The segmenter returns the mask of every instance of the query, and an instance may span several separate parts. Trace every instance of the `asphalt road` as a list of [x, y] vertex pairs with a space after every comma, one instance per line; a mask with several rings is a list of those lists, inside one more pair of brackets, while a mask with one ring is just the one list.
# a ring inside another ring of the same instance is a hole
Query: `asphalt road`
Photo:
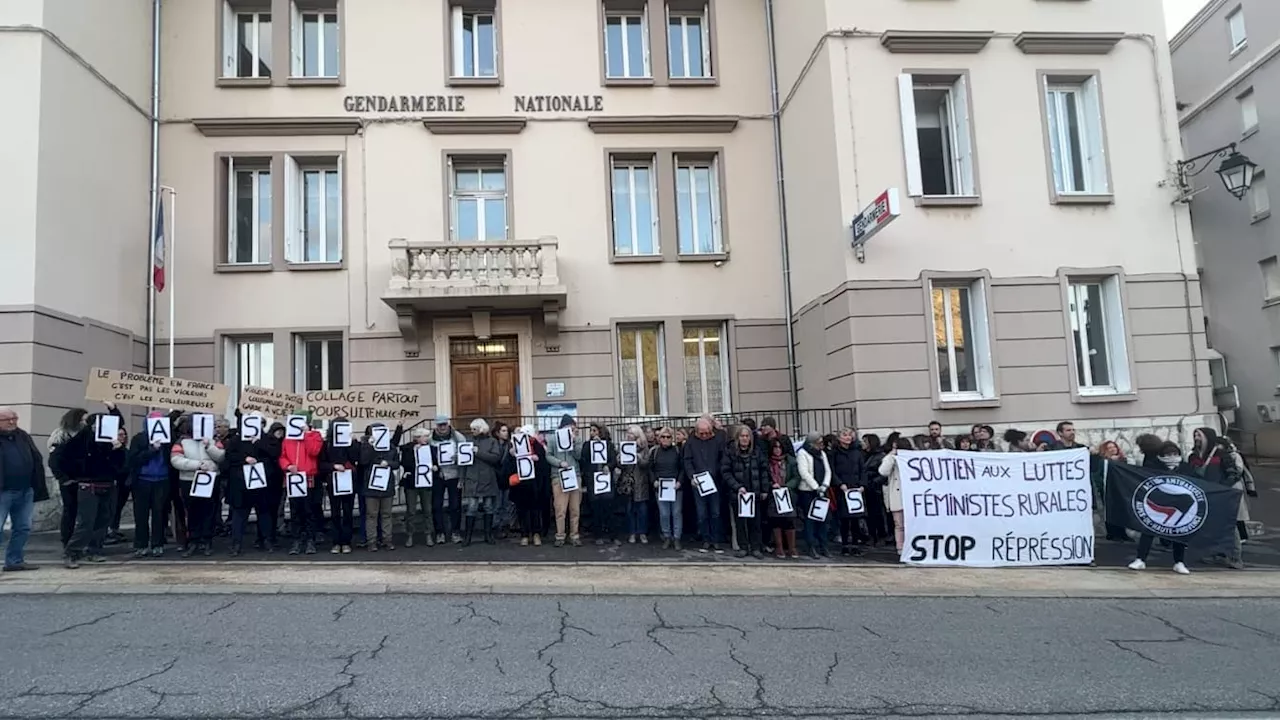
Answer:
[[1075, 716], [1280, 717], [1280, 600], [1186, 600], [1182, 601], [908, 598], [597, 598], [530, 596], [100, 596], [5, 596], [0, 631], [0, 718], [488, 718], [699, 718], [1070, 717]]

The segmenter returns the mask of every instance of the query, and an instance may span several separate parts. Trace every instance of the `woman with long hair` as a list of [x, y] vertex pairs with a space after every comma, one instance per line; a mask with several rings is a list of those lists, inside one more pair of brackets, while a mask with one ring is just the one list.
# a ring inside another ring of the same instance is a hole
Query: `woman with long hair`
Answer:
[[[60, 534], [61, 545], [65, 548], [74, 531], [77, 515], [77, 504], [78, 488], [75, 480], [58, 469], [54, 469], [53, 473], [58, 482], [61, 503]], [[66, 411], [62, 416], [57, 427], [51, 433], [47, 442], [47, 456], [51, 458], [56, 450], [67, 441], [76, 435], [85, 425], [87, 410], [83, 408], [73, 408]]]

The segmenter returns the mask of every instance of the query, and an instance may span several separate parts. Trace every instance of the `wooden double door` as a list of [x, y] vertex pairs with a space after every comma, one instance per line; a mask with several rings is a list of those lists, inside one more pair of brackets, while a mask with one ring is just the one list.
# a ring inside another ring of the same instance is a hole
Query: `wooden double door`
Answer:
[[511, 359], [451, 359], [453, 416], [455, 427], [466, 428], [474, 418], [484, 418], [492, 424], [496, 419], [510, 425], [520, 422], [519, 383], [519, 365], [517, 360]]

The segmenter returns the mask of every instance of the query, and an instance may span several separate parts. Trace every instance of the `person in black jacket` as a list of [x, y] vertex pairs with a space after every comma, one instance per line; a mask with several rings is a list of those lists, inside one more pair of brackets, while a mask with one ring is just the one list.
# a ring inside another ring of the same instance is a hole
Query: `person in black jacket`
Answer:
[[35, 570], [36, 566], [27, 564], [25, 560], [25, 546], [30, 533], [35, 503], [50, 499], [45, 479], [44, 460], [30, 435], [19, 426], [19, 414], [11, 407], [0, 407], [0, 532], [7, 520], [11, 521], [11, 535], [5, 550], [4, 569], [6, 573]]
[[[439, 473], [438, 450], [431, 442], [432, 429], [420, 426], [411, 430], [411, 442], [400, 446], [400, 465], [403, 470], [402, 482], [406, 506], [404, 515], [405, 547], [412, 547], [415, 542], [415, 532], [424, 533], [426, 545], [432, 548], [435, 544], [435, 529], [432, 506], [433, 488]], [[424, 459], [431, 469], [432, 487], [417, 487], [418, 452], [428, 453]], [[453, 451], [456, 458], [457, 448], [455, 444]]]
[[[721, 460], [724, 445], [715, 434], [713, 425], [705, 419], [698, 419], [694, 433], [688, 437], [682, 450], [682, 458], [685, 474], [689, 481], [695, 503], [699, 532], [703, 545], [700, 551], [721, 553], [718, 544], [720, 540], [720, 500], [719, 496]], [[709, 474], [718, 491], [704, 496], [700, 494], [696, 485], [696, 477], [703, 473]]]
[[[754, 435], [748, 426], [739, 426], [735, 439], [722, 454], [721, 473], [724, 483], [731, 495], [730, 508], [735, 520], [739, 545], [738, 557], [745, 557], [749, 554], [758, 559], [763, 559], [764, 546], [761, 528], [761, 520], [770, 491], [771, 481], [765, 463], [765, 456], [755, 441]], [[751, 517], [740, 517], [738, 511], [739, 497], [755, 495], [755, 514]]]
[[52, 431], [47, 441], [47, 453], [50, 469], [58, 483], [61, 504], [60, 523], [60, 535], [61, 545], [65, 549], [74, 531], [77, 515], [78, 486], [74, 479], [66, 475], [56, 464], [53, 458], [55, 451], [84, 427], [84, 420], [89, 412], [83, 408], [73, 408], [66, 411], [62, 416], [57, 427]]
[[285, 429], [281, 422], [273, 422], [267, 431], [254, 445], [255, 459], [264, 466], [267, 483], [267, 488], [259, 493], [254, 502], [254, 507], [257, 518], [257, 538], [254, 548], [274, 552], [278, 541], [277, 530], [278, 516], [284, 485], [284, 472], [279, 463], [282, 454]]
[[[114, 507], [114, 496], [117, 476], [126, 469], [126, 441], [119, 436], [124, 430], [122, 422], [117, 436], [110, 441], [98, 442], [95, 437], [96, 433], [95, 425], [99, 413], [86, 416], [86, 426], [56, 450], [53, 462], [61, 471], [76, 482], [78, 513], [76, 528], [66, 548], [63, 564], [69, 569], [78, 568], [81, 558], [94, 563], [105, 562], [101, 549]], [[121, 413], [112, 405], [108, 405], [110, 414], [119, 417]]]
[[855, 430], [847, 427], [841, 429], [829, 449], [834, 478], [832, 485], [839, 491], [835, 503], [839, 525], [842, 556], [861, 555], [861, 550], [856, 546], [864, 540], [861, 530], [861, 522], [859, 517], [849, 515], [847, 505], [844, 499], [844, 491], [862, 487], [864, 492], [867, 485], [866, 466], [861, 448], [858, 442]]
[[868, 534], [873, 545], [878, 545], [888, 539], [893, 531], [885, 503], [884, 488], [889, 480], [879, 474], [879, 468], [886, 453], [879, 436], [873, 433], [867, 433], [862, 436], [862, 449], [864, 453], [864, 500], [866, 504], [865, 518]]
[[[616, 448], [606, 427], [593, 422], [590, 426], [590, 441], [583, 443], [579, 460], [580, 480], [584, 488], [583, 498], [589, 502], [592, 532], [595, 537], [594, 545], [601, 546], [611, 541], [616, 545], [621, 545], [621, 540], [613, 536], [614, 517], [624, 512], [619, 501], [620, 495], [613, 491], [613, 473], [617, 466]], [[607, 472], [611, 474], [610, 493], [595, 494], [594, 476], [597, 472]], [[591, 459], [591, 444], [596, 441], [604, 441], [606, 449], [606, 464], [592, 464]]]
[[[172, 441], [166, 442], [158, 435], [153, 442], [144, 424], [144, 429], [135, 434], [130, 443], [126, 458], [126, 464], [133, 496], [135, 528], [134, 539], [134, 556], [138, 558], [163, 555], [165, 541], [164, 510], [168, 501], [169, 479], [171, 469], [170, 458]], [[148, 419], [164, 417], [164, 412], [154, 411], [148, 414]]]
[[546, 447], [532, 426], [523, 426], [515, 432], [527, 435], [530, 439], [530, 446], [534, 453], [534, 479], [519, 480], [514, 444], [507, 444], [499, 472], [500, 484], [505, 479], [509, 486], [509, 498], [515, 506], [522, 536], [520, 546], [541, 546], [546, 529], [543, 509], [551, 503], [551, 467], [547, 459]]

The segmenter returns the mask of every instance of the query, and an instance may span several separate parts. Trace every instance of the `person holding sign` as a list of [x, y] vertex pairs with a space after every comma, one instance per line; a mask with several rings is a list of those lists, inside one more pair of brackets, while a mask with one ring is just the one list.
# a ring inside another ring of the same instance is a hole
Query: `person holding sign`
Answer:
[[[205, 497], [202, 492], [194, 492], [198, 473], [217, 474], [219, 464], [225, 459], [225, 449], [212, 439], [194, 439], [191, 415], [183, 415], [174, 426], [174, 443], [171, 450], [170, 459], [172, 467], [178, 471], [181, 495], [187, 514], [188, 544], [183, 548], [182, 557], [189, 557], [198, 551], [206, 556], [211, 556], [215, 513], [219, 510], [212, 496]], [[200, 475], [200, 482], [207, 482], [208, 475]]]
[[168, 500], [172, 431], [167, 414], [161, 411], [153, 411], [148, 414], [145, 427], [131, 439], [126, 458], [133, 500], [135, 529], [133, 546], [135, 558], [162, 555], [165, 542], [164, 510]]
[[279, 462], [283, 456], [283, 446], [286, 430], [282, 422], [274, 422], [254, 445], [255, 457], [262, 468], [262, 474], [265, 478], [265, 489], [255, 490], [254, 507], [257, 523], [255, 549], [264, 549], [269, 553], [273, 552], [278, 544], [278, 519], [284, 493], [284, 470]]
[[648, 510], [653, 481], [649, 459], [649, 454], [644, 430], [637, 425], [631, 425], [626, 432], [626, 438], [619, 448], [620, 471], [617, 486], [618, 495], [626, 504], [629, 535], [628, 542], [635, 543], [638, 539], [641, 544], [648, 544], [649, 520]]
[[[830, 453], [833, 476], [832, 484], [842, 496], [848, 491], [863, 488], [866, 472], [864, 457], [855, 430], [845, 427], [840, 430]], [[850, 515], [847, 505], [842, 498], [836, 504], [840, 535], [842, 556], [859, 556], [863, 553], [856, 545], [862, 538], [860, 515]]]
[[[570, 437], [576, 437], [576, 422], [572, 415], [564, 414], [560, 420], [556, 441], [551, 443], [551, 448], [548, 452], [548, 460], [551, 466], [551, 485], [556, 526], [555, 547], [562, 547], [567, 539], [575, 546], [581, 546], [579, 528], [582, 493], [580, 488], [567, 491], [563, 490], [562, 471], [571, 470], [580, 477], [579, 468], [579, 458], [583, 448], [579, 443], [563, 450], [559, 441], [566, 434]], [[566, 517], [568, 524], [568, 534], [566, 537]]]
[[[373, 435], [387, 429], [384, 423], [375, 423], [366, 428], [366, 441], [363, 445], [360, 464], [363, 480], [359, 486], [366, 503], [365, 532], [369, 552], [376, 552], [380, 548], [390, 551], [395, 549], [392, 532], [392, 509], [396, 494], [395, 471], [399, 466], [399, 438], [403, 428], [397, 428], [387, 450], [378, 450], [373, 441]], [[375, 472], [378, 468], [380, 476], [390, 469], [390, 474], [385, 486], [376, 483]]]
[[[614, 517], [623, 511], [622, 505], [612, 487], [612, 476], [617, 466], [616, 449], [606, 427], [592, 422], [589, 429], [590, 437], [587, 443], [583, 443], [579, 458], [580, 476], [593, 489], [589, 497], [592, 525], [592, 533], [595, 537], [595, 545], [601, 546], [611, 541], [615, 544], [622, 544], [614, 535], [613, 526]], [[606, 473], [609, 477], [608, 489], [604, 490], [595, 483], [594, 479], [597, 473]]]
[[359, 474], [361, 447], [355, 440], [351, 423], [344, 417], [337, 417], [330, 423], [319, 463], [324, 486], [328, 489], [331, 512], [332, 547], [330, 553], [352, 553], [355, 502], [354, 483], [351, 492], [339, 492], [333, 481], [333, 474], [351, 470], [353, 478]]
[[520, 479], [519, 463], [524, 461], [517, 459], [514, 445], [506, 445], [506, 451], [499, 473], [500, 478], [507, 478], [510, 500], [515, 506], [522, 534], [520, 546], [542, 546], [542, 537], [546, 530], [544, 522], [545, 511], [551, 500], [551, 468], [547, 459], [547, 448], [539, 438], [533, 426], [527, 425], [516, 429], [515, 433], [530, 438], [534, 476], [530, 479]]
[[494, 519], [499, 494], [498, 473], [503, 456], [501, 443], [490, 434], [490, 427], [484, 419], [474, 419], [470, 426], [475, 447], [473, 464], [461, 468], [461, 494], [465, 512], [465, 527], [463, 545], [468, 547], [472, 542], [477, 518], [483, 518], [483, 539], [486, 544], [495, 544]]
[[[913, 446], [910, 440], [904, 437], [895, 438], [894, 445], [885, 456], [878, 468], [879, 474], [887, 480], [887, 485], [885, 491], [885, 501], [893, 519], [895, 542], [895, 547], [900, 557], [905, 540], [904, 519], [904, 509], [902, 495], [901, 481], [898, 469], [897, 454], [899, 450], [912, 450]], [[872, 512], [870, 505], [867, 512]]]
[[804, 515], [804, 536], [811, 558], [830, 557], [826, 542], [826, 527], [825, 520], [820, 521], [812, 518], [809, 511], [815, 500], [826, 497], [832, 478], [832, 474], [828, 458], [823, 448], [823, 440], [820, 433], [809, 432], [802, 448], [796, 453], [797, 469], [800, 478], [799, 489], [799, 509]]
[[440, 472], [436, 448], [431, 442], [432, 431], [424, 427], [417, 427], [412, 430], [411, 436], [412, 442], [401, 447], [400, 465], [404, 470], [402, 481], [406, 504], [404, 520], [405, 532], [405, 547], [413, 547], [417, 531], [423, 532], [427, 547], [435, 546], [435, 530], [432, 512], [432, 499], [435, 487], [420, 486], [419, 481], [424, 475], [430, 478], [433, 486]]
[[[763, 560], [763, 541], [761, 529], [761, 514], [755, 510], [762, 506], [769, 496], [770, 484], [764, 456], [756, 444], [754, 436], [749, 427], [743, 425], [738, 428], [734, 442], [723, 454], [721, 474], [730, 493], [739, 496], [731, 502], [739, 543], [738, 558], [749, 555]], [[743, 517], [739, 509], [744, 505], [751, 508], [750, 517]]]
[[[256, 487], [252, 489], [247, 487], [244, 467], [249, 466], [261, 466], [254, 443], [242, 437], [243, 419], [237, 407], [236, 414], [237, 421], [236, 427], [230, 431], [223, 442], [224, 450], [223, 464], [227, 473], [227, 502], [231, 509], [231, 541], [229, 553], [230, 557], [239, 557], [243, 551], [243, 538], [250, 511], [255, 507], [255, 500], [260, 496], [266, 496], [265, 487]], [[264, 522], [260, 514], [259, 523]]]
[[[316, 492], [315, 482], [319, 467], [319, 457], [324, 445], [324, 437], [312, 427], [310, 413], [299, 411], [286, 421], [286, 435], [283, 441], [279, 465], [284, 474], [297, 473], [305, 474], [308, 492], [306, 497], [289, 497], [289, 509], [294, 540], [288, 554], [295, 555], [301, 553], [312, 554], [316, 553], [315, 536], [322, 511], [322, 492]], [[301, 438], [289, 438], [289, 422], [298, 423], [298, 417], [302, 418], [302, 427], [294, 426], [294, 431], [301, 430]]]
[[795, 508], [797, 501], [796, 491], [800, 482], [796, 458], [786, 452], [785, 442], [778, 437], [768, 441], [766, 446], [767, 458], [766, 468], [769, 480], [769, 496], [766, 506], [769, 530], [772, 534], [775, 558], [798, 558], [795, 521], [797, 515]]
[[[700, 418], [695, 425], [695, 433], [686, 441], [682, 452], [685, 476], [691, 478], [703, 473], [710, 475], [718, 490], [724, 442], [715, 434], [713, 423], [705, 418]], [[699, 531], [703, 545], [701, 551], [720, 553], [724, 552], [718, 547], [721, 530], [720, 509], [722, 500], [718, 491], [705, 494], [700, 493], [694, 498]]]
[[[114, 406], [108, 404], [109, 412], [105, 414], [91, 414], [86, 417], [86, 425], [56, 449], [51, 458], [51, 468], [75, 480], [77, 488], [77, 517], [75, 529], [66, 547], [63, 565], [70, 569], [78, 568], [81, 558], [91, 562], [106, 562], [101, 552], [114, 506], [114, 495], [117, 476], [126, 469], [127, 453], [118, 433], [123, 425], [119, 412]], [[110, 422], [100, 422], [101, 417], [112, 417]]]
[[663, 549], [682, 550], [681, 540], [683, 525], [683, 482], [680, 478], [683, 471], [680, 449], [674, 445], [673, 430], [669, 427], [661, 427], [654, 433], [658, 444], [646, 453], [653, 480], [653, 488], [657, 495], [660, 531], [663, 541]]
[[[462, 505], [459, 494], [460, 466], [456, 464], [456, 447], [468, 441], [464, 435], [452, 428], [448, 415], [440, 414], [435, 417], [430, 442], [434, 449], [440, 466], [440, 471], [432, 487], [432, 510], [437, 542], [442, 544], [451, 541], [456, 544], [462, 543], [462, 523], [461, 519]], [[446, 463], [440, 460], [442, 447], [452, 460]], [[448, 513], [444, 512], [446, 494], [448, 498]]]

